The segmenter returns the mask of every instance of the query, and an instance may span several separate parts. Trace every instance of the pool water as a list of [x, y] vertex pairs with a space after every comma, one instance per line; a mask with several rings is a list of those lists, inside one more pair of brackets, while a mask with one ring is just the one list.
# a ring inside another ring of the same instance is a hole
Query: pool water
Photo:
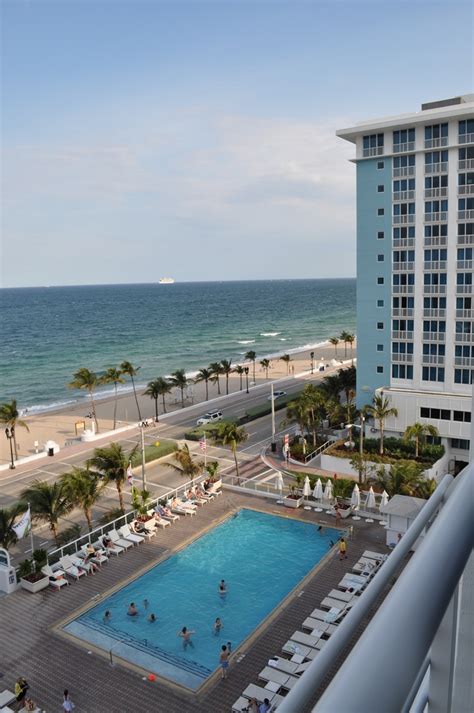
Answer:
[[[197, 689], [218, 666], [221, 646], [231, 640], [233, 651], [247, 637], [312, 568], [322, 559], [338, 536], [337, 530], [325, 528], [321, 534], [315, 525], [288, 518], [243, 509], [191, 544], [162, 562], [65, 626], [65, 630], [77, 637], [94, 644], [152, 672], [192, 689]], [[177, 635], [184, 625], [195, 632], [192, 637], [194, 646], [184, 650], [182, 638]], [[136, 617], [127, 616], [127, 608], [133, 601], [140, 612]], [[221, 617], [223, 628], [216, 636], [213, 627], [216, 617]], [[227, 583], [227, 593], [222, 597], [218, 591], [221, 578]], [[110, 621], [103, 622], [105, 610], [111, 611]], [[150, 623], [147, 616], [153, 612], [157, 622]], [[143, 603], [146, 598], [149, 602], [147, 611]]]

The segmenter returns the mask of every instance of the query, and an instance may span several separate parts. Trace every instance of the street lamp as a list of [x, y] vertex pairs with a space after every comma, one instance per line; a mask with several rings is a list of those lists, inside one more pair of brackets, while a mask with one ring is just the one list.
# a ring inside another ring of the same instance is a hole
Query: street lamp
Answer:
[[311, 374], [315, 373], [314, 372], [314, 360], [315, 352], [313, 351], [310, 352], [311, 364]]
[[248, 381], [249, 367], [244, 367], [244, 371], [246, 378], [246, 392], [248, 395], [249, 391], [249, 385]]
[[10, 426], [12, 427], [6, 427], [5, 430], [5, 434], [9, 442], [10, 446], [11, 461], [10, 465], [10, 469], [15, 469], [14, 457], [13, 448], [13, 442], [15, 434], [15, 431], [14, 426]]

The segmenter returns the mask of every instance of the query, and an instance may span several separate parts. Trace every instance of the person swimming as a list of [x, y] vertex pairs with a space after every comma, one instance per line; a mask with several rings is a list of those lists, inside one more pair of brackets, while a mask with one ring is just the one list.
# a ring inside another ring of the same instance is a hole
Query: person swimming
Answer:
[[148, 620], [151, 624], [152, 623], [156, 622], [156, 615], [153, 613], [152, 613], [148, 616]]
[[189, 646], [194, 647], [193, 641], [191, 639], [191, 635], [196, 633], [196, 632], [192, 630], [188, 630], [187, 627], [183, 627], [181, 631], [177, 633], [179, 637], [182, 637], [183, 641], [183, 648], [186, 649], [188, 645]]
[[227, 587], [224, 579], [222, 579], [219, 585], [219, 586], [218, 590], [221, 597], [225, 596], [227, 592]]
[[219, 635], [220, 632], [223, 627], [223, 624], [220, 618], [218, 617], [217, 617], [214, 624], [214, 633], [216, 636]]
[[112, 616], [110, 610], [106, 610], [104, 614], [103, 619], [104, 623], [108, 623], [110, 620]]
[[134, 603], [132, 601], [128, 607], [127, 614], [130, 616], [136, 616], [138, 615], [138, 611]]

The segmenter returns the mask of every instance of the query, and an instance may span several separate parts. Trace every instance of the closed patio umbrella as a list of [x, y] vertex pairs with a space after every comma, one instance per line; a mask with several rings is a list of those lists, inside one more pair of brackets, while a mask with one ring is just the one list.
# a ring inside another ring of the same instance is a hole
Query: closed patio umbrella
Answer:
[[[375, 495], [373, 489], [371, 485], [367, 494], [365, 505], [365, 509], [367, 510], [374, 509], [376, 505], [375, 499]], [[373, 519], [370, 518], [366, 518], [366, 522], [373, 522]]]
[[[387, 504], [389, 500], [389, 498], [388, 493], [384, 490], [381, 496], [380, 502], [379, 505], [379, 510], [383, 516], [383, 509]], [[388, 523], [383, 518], [379, 523], [384, 526]]]
[[311, 490], [309, 478], [310, 477], [306, 476], [304, 481], [303, 488], [303, 497], [308, 498], [311, 494]]
[[[320, 478], [318, 478], [314, 487], [313, 492], [313, 498], [318, 501], [321, 501], [323, 497], [323, 490], [322, 483]], [[317, 512], [322, 512], [322, 508], [318, 507], [314, 509]]]
[[323, 499], [330, 501], [333, 497], [332, 482], [330, 479], [327, 479], [323, 494]]
[[280, 493], [283, 491], [284, 485], [283, 475], [282, 475], [281, 471], [278, 471], [275, 481], [275, 488], [280, 491]]
[[[356, 483], [352, 492], [351, 501], [351, 505], [354, 509], [356, 512], [360, 507], [360, 491], [359, 487]], [[359, 520], [361, 519], [358, 515], [354, 515], [352, 519]]]

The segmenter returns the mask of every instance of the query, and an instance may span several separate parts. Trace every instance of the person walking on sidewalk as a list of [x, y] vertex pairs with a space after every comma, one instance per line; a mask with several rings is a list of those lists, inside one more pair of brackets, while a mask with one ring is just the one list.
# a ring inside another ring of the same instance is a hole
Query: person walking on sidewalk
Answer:
[[75, 705], [72, 701], [70, 697], [68, 689], [64, 689], [63, 706], [63, 710], [67, 713], [71, 713], [75, 709]]
[[339, 560], [342, 561], [343, 559], [347, 559], [347, 548], [345, 540], [342, 536], [339, 542]]

